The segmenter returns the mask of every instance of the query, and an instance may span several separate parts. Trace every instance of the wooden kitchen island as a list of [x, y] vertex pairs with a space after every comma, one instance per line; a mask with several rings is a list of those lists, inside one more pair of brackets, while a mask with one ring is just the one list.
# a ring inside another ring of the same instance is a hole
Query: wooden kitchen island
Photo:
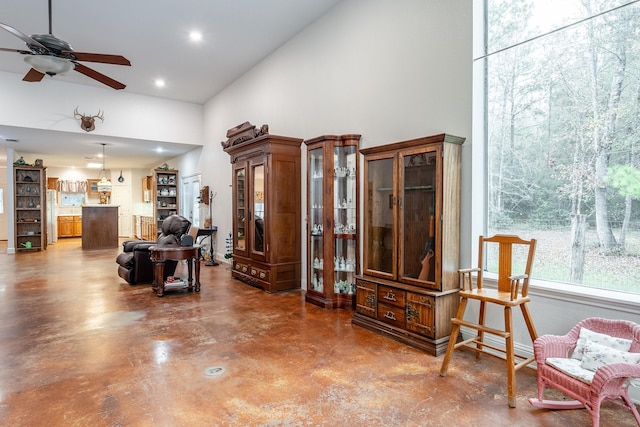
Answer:
[[114, 205], [88, 205], [82, 207], [82, 250], [92, 249], [113, 248], [118, 247], [118, 206]]

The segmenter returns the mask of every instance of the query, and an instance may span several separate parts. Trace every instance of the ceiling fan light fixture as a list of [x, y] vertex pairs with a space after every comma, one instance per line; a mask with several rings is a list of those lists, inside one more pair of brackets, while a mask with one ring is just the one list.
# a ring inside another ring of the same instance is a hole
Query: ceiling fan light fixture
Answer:
[[63, 74], [73, 69], [74, 67], [73, 63], [66, 59], [48, 55], [27, 55], [24, 59], [31, 67], [44, 74], [52, 75]]
[[104, 153], [106, 144], [102, 142], [102, 169], [99, 175], [100, 180], [97, 184], [97, 189], [99, 193], [106, 194], [111, 192], [112, 187], [112, 183], [108, 180], [105, 167], [105, 157]]
[[99, 193], [101, 193], [105, 194], [110, 193], [112, 188], [112, 184], [106, 177], [102, 177], [98, 182], [97, 185], [97, 189]]

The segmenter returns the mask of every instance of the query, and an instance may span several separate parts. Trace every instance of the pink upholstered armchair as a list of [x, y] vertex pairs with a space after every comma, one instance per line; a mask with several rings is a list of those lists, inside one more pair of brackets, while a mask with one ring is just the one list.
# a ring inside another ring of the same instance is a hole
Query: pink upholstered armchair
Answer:
[[[599, 425], [601, 402], [609, 400], [631, 410], [639, 426], [640, 416], [628, 393], [628, 386], [633, 382], [640, 384], [640, 325], [629, 321], [598, 318], [589, 318], [580, 322], [564, 336], [544, 335], [534, 341], [534, 351], [538, 373], [538, 397], [529, 399], [530, 403], [537, 407], [552, 409], [570, 409], [585, 408], [590, 413], [594, 427]], [[577, 400], [571, 401], [543, 400], [545, 387], [552, 387]]]

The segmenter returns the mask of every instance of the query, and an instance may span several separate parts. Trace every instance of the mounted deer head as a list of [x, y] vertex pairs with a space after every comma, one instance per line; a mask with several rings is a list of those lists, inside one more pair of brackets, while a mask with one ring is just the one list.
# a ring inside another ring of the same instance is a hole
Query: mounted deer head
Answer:
[[74, 112], [74, 117], [80, 120], [80, 124], [81, 128], [87, 132], [93, 131], [95, 128], [95, 118], [97, 118], [104, 122], [103, 112], [100, 109], [98, 115], [89, 116], [82, 114], [78, 112], [77, 106]]

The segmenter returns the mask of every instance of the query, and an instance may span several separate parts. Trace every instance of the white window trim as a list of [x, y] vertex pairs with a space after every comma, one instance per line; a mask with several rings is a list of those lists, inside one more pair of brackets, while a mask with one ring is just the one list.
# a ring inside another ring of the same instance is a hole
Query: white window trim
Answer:
[[[636, 294], [586, 287], [558, 282], [547, 281], [538, 279], [531, 279], [529, 286], [529, 295], [533, 297], [537, 296], [589, 306], [629, 313], [637, 316], [640, 306], [640, 295]], [[497, 274], [485, 271], [483, 274], [483, 287], [497, 289]]]

